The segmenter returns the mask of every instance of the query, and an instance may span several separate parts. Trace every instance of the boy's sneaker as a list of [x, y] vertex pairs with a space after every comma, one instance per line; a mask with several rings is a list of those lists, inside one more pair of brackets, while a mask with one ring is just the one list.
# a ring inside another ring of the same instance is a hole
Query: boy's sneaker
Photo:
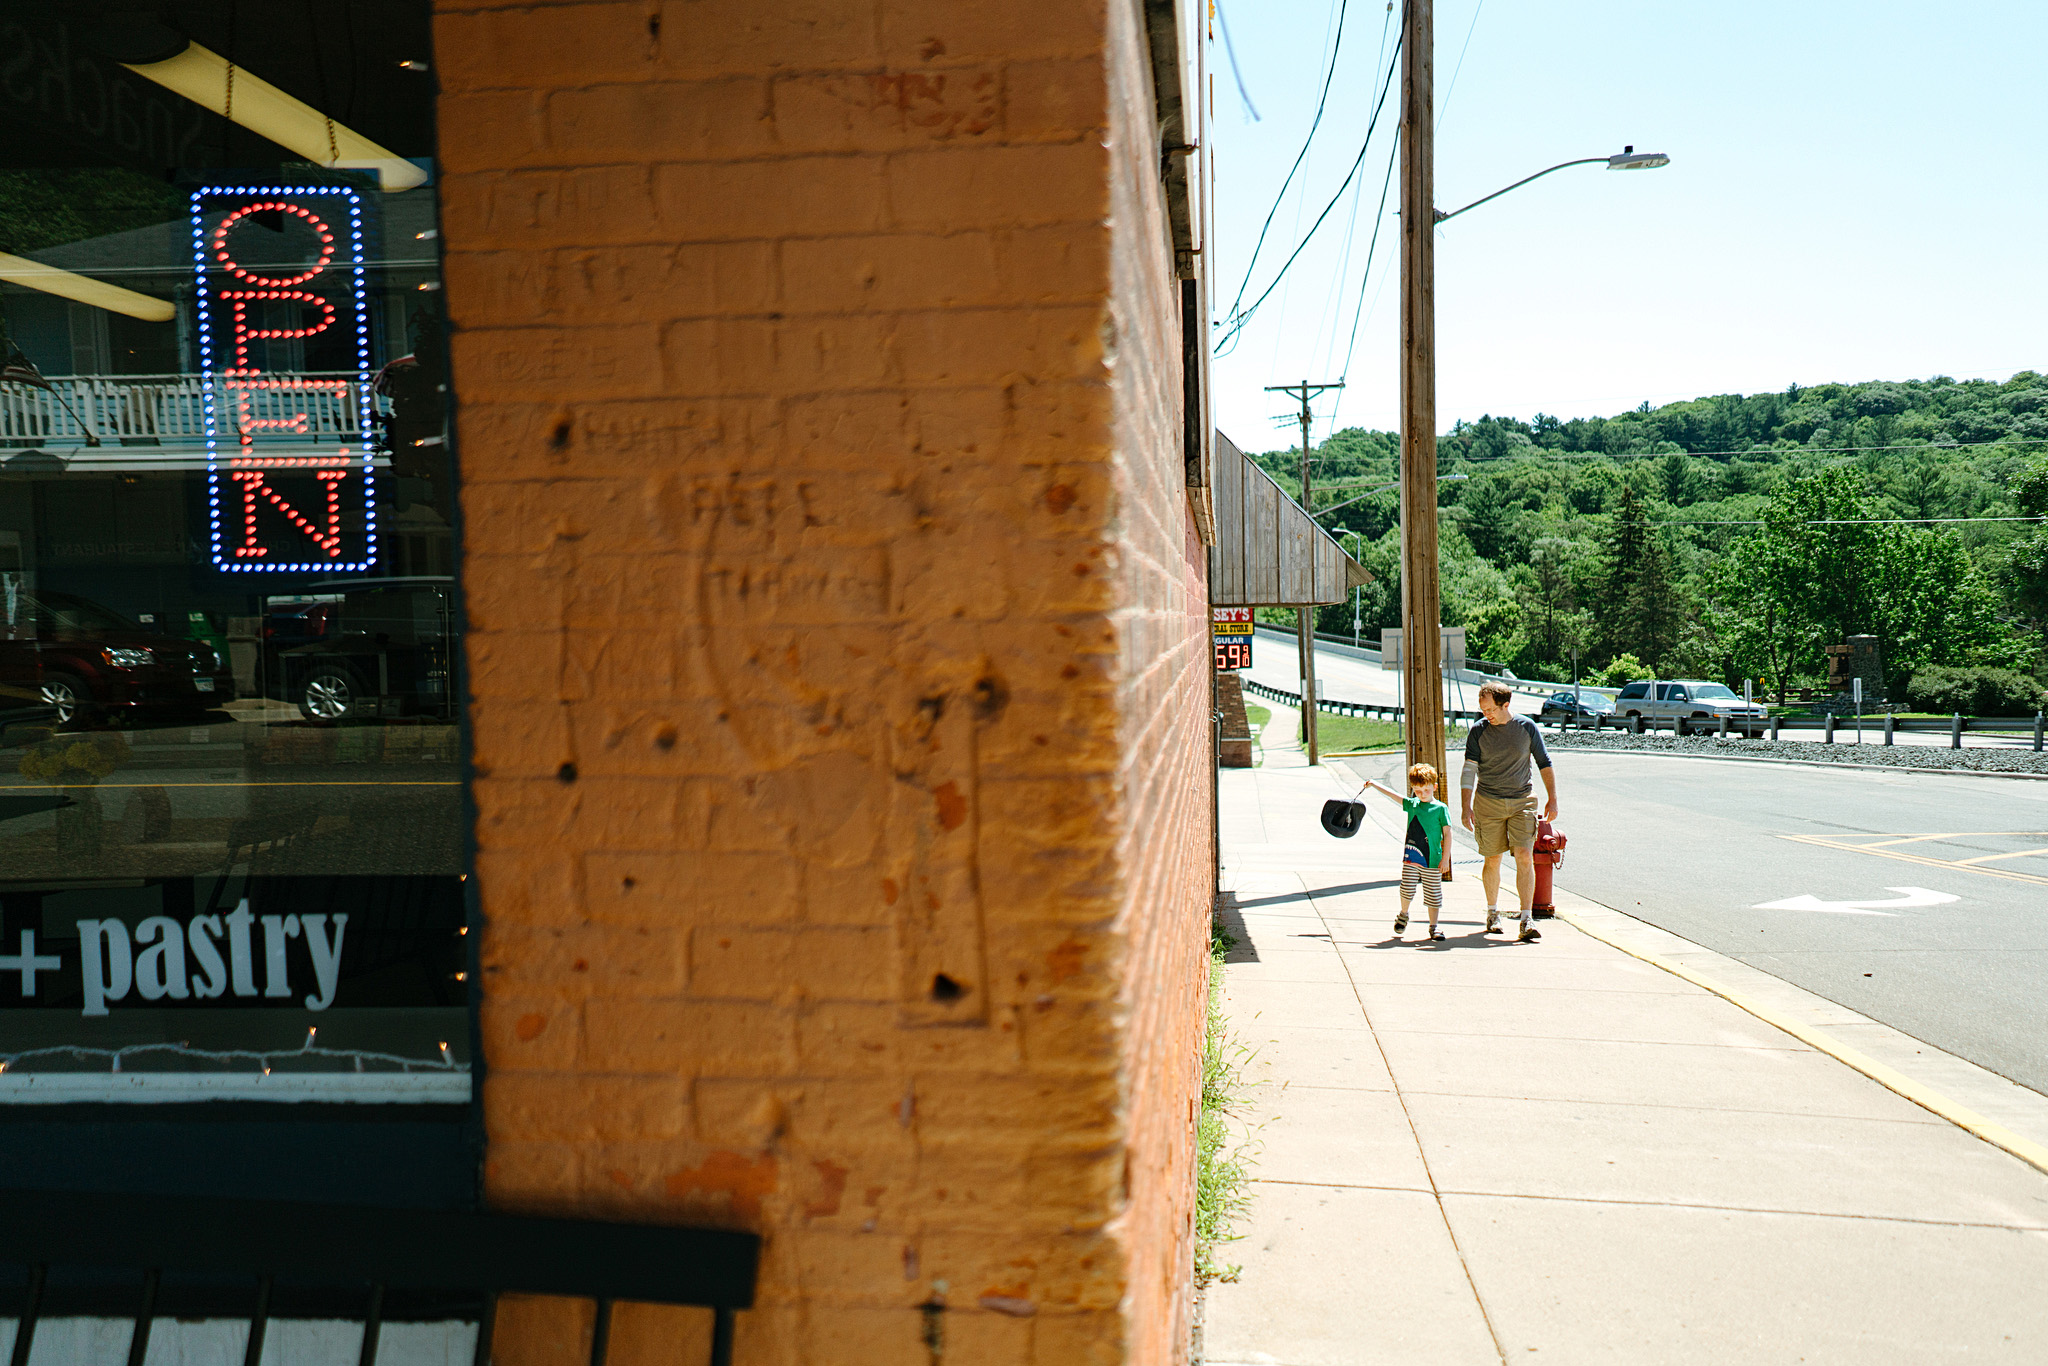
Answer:
[[1394, 932], [1398, 935], [1404, 933], [1409, 923], [1409, 915], [1405, 912], [1400, 912], [1394, 922]]
[[1540, 932], [1530, 925], [1522, 925], [1517, 938], [1517, 942], [1532, 942], [1541, 939]]
[[1501, 927], [1499, 914], [1497, 910], [1488, 909], [1484, 933], [1489, 934], [1496, 934], [1501, 933]]
[[1445, 942], [1446, 936], [1439, 928], [1432, 926], [1428, 935], [1429, 942]]

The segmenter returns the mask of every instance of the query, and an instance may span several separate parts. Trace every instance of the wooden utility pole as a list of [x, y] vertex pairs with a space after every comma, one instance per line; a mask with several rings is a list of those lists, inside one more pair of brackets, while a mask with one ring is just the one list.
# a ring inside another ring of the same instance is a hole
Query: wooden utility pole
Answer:
[[[1297, 607], [1298, 652], [1302, 692], [1302, 737], [1309, 765], [1319, 765], [1313, 643], [1313, 606]], [[1310, 400], [1313, 395], [1325, 390], [1344, 387], [1342, 381], [1314, 384], [1305, 379], [1297, 386], [1266, 386], [1267, 391], [1285, 392], [1298, 398], [1300, 405], [1299, 420], [1302, 432], [1300, 506], [1312, 518], [1311, 495], [1312, 482], [1310, 444], [1313, 417]]]
[[1433, 25], [1431, 0], [1406, 0], [1402, 60], [1401, 179], [1402, 354], [1401, 397], [1402, 622], [1405, 663], [1403, 685], [1408, 763], [1430, 763], [1445, 778], [1438, 792], [1450, 791], [1445, 759], [1438, 538], [1434, 300], [1433, 103]]

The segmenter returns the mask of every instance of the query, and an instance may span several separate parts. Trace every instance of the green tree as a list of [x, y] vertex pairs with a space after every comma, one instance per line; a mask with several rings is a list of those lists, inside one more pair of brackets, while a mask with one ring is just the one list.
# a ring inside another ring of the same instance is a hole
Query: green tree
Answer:
[[1660, 667], [1680, 637], [1685, 615], [1683, 597], [1673, 579], [1673, 563], [1669, 547], [1632, 486], [1621, 487], [1605, 538], [1601, 618], [1605, 625], [1604, 646], [1609, 653], [1634, 653], [1653, 668]]

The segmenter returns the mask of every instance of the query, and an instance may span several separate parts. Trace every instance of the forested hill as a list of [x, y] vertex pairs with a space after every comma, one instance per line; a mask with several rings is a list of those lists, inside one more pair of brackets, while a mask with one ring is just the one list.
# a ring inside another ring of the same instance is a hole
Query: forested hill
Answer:
[[[1468, 626], [1473, 654], [1506, 661], [1527, 676], [1565, 669], [1574, 642], [1594, 671], [1650, 670], [1790, 686], [1821, 681], [1825, 646], [1852, 632], [1880, 635], [1897, 694], [1916, 671], [1933, 665], [2011, 668], [2040, 675], [2048, 616], [2048, 533], [2039, 521], [1996, 521], [2048, 514], [2048, 378], [2027, 370], [2002, 383], [1946, 379], [1795, 386], [1783, 392], [1707, 397], [1600, 418], [1484, 417], [1441, 436], [1445, 622]], [[1362, 631], [1398, 624], [1397, 498], [1386, 491], [1320, 518], [1349, 537], [1379, 581], [1359, 595]], [[1336, 433], [1312, 453], [1316, 507], [1328, 507], [1396, 477], [1396, 434], [1353, 428]], [[1279, 449], [1256, 458], [1291, 491], [1298, 491], [1299, 452]], [[1351, 631], [1350, 604], [1323, 609], [1319, 630]]]

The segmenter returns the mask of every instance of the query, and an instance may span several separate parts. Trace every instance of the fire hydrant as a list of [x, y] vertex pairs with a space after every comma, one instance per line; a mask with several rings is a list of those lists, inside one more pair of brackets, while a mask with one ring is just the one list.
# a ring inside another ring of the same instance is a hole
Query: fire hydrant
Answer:
[[1532, 912], [1533, 918], [1552, 918], [1556, 912], [1553, 903], [1553, 868], [1561, 863], [1567, 838], [1548, 821], [1540, 821], [1534, 846], [1535, 884]]

